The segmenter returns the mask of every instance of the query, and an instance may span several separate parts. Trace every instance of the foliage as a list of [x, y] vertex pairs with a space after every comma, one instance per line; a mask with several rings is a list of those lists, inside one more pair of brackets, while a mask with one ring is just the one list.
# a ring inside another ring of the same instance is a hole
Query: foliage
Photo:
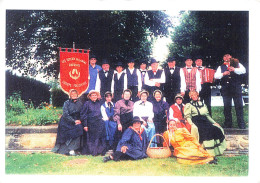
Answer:
[[24, 126], [33, 125], [39, 125], [37, 126], [52, 124], [57, 124], [62, 114], [62, 110], [63, 109], [54, 107], [45, 102], [41, 104], [36, 108], [32, 107], [34, 106], [26, 104], [23, 100], [22, 101], [20, 95], [16, 94], [16, 95], [10, 97], [10, 99], [7, 99], [6, 104], [6, 117], [5, 122], [6, 120], [6, 125], [20, 125]]
[[67, 47], [71, 48], [74, 41], [77, 48], [91, 49], [91, 53], [96, 55], [99, 60], [106, 58], [112, 61], [119, 59], [124, 62], [130, 56], [138, 60], [150, 58], [151, 52], [151, 37], [163, 36], [168, 33], [168, 27], [172, 26], [170, 21], [165, 13], [161, 11], [89, 11], [67, 10], [63, 11], [57, 10], [7, 10], [6, 15], [6, 20], [7, 24], [6, 29], [6, 65], [10, 67], [14, 70], [18, 70], [25, 75], [30, 75], [34, 76], [42, 72], [48, 77], [52, 76], [58, 77], [59, 72], [58, 51], [58, 47]]
[[[102, 157], [100, 156], [92, 157], [94, 156], [81, 156], [73, 157], [50, 153], [30, 153], [26, 154], [16, 153], [6, 153], [5, 159], [6, 159], [5, 169], [7, 174], [30, 174], [59, 175], [94, 175], [127, 176], [248, 176], [248, 156], [244, 155], [245, 156], [228, 157], [222, 156], [218, 157], [218, 164], [216, 165], [211, 164], [199, 165], [186, 165], [177, 163], [176, 158], [158, 159], [152, 159], [148, 158], [136, 161], [124, 161], [116, 162], [112, 161], [105, 163], [102, 162]], [[78, 163], [72, 164], [73, 160], [78, 160]], [[79, 163], [81, 159], [82, 163]]]
[[13, 93], [17, 93], [19, 92], [21, 99], [28, 103], [32, 104], [31, 103], [35, 106], [38, 106], [40, 103], [45, 102], [49, 102], [50, 96], [50, 91], [49, 93], [50, 88], [49, 85], [41, 82], [32, 78], [26, 77], [20, 77], [11, 73], [10, 71], [6, 71], [6, 98], [9, 98]]
[[69, 99], [67, 98], [69, 98], [67, 94], [65, 94], [62, 90], [57, 88], [58, 89], [52, 89], [51, 91], [52, 101], [52, 105], [58, 107], [62, 107], [65, 101]]
[[[10, 98], [6, 100], [6, 112], [9, 112], [13, 114], [11, 115], [19, 115], [25, 113], [26, 109], [27, 108], [25, 103], [24, 102], [21, 98], [21, 94], [19, 93], [14, 93]], [[30, 107], [31, 107], [31, 105], [27, 106]]]
[[180, 25], [175, 28], [172, 34], [171, 38], [173, 42], [169, 47], [170, 52], [169, 56], [175, 56], [182, 64], [184, 67], [184, 57], [189, 55], [193, 58], [199, 55], [203, 57], [204, 65], [209, 66], [215, 69], [218, 66], [222, 64], [222, 58], [224, 54], [229, 53], [236, 58], [238, 58], [247, 68], [248, 64], [248, 60], [249, 16], [249, 12], [243, 11], [192, 11], [183, 14]]

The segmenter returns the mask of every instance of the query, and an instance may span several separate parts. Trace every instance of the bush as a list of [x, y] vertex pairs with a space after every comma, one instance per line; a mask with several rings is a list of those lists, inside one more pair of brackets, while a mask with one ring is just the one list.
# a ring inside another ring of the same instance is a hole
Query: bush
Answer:
[[13, 95], [9, 97], [10, 98], [6, 100], [6, 110], [7, 112], [11, 112], [13, 115], [17, 115], [25, 113], [26, 109], [26, 105], [22, 99], [21, 98], [21, 94], [19, 93], [14, 93]]
[[52, 98], [52, 102], [53, 106], [60, 107], [62, 107], [65, 101], [69, 99], [67, 98], [69, 98], [67, 94], [64, 93], [61, 89], [55, 88], [56, 89], [52, 89], [51, 94]]
[[32, 104], [29, 105], [24, 102], [19, 94], [15, 93], [14, 95], [10, 96], [10, 97], [6, 102], [6, 125], [21, 125], [25, 126], [30, 125], [40, 125], [57, 124], [62, 114], [62, 108], [57, 108], [52, 106], [45, 102], [41, 103], [37, 108], [34, 108]]

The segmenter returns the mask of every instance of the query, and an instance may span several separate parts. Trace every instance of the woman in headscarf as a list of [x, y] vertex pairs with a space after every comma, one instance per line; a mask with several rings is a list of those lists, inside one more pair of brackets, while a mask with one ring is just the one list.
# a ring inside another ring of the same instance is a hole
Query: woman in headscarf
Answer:
[[199, 143], [195, 137], [190, 134], [186, 128], [178, 128], [177, 126], [177, 122], [173, 119], [169, 121], [168, 126], [168, 130], [164, 132], [163, 136], [165, 140], [164, 142], [164, 146], [171, 145], [174, 149], [174, 153], [173, 155], [177, 158], [177, 162], [184, 164], [199, 164], [212, 163], [217, 164], [217, 159], [212, 156], [205, 150], [203, 148]]
[[52, 150], [52, 152], [69, 155], [75, 156], [76, 152], [75, 151], [80, 149], [81, 145], [81, 138], [83, 134], [83, 127], [80, 120], [80, 112], [82, 107], [82, 103], [78, 98], [78, 94], [77, 90], [73, 89], [69, 91], [69, 100], [65, 101], [64, 105], [63, 106], [63, 114], [59, 122], [58, 127], [57, 136], [55, 146]]
[[102, 121], [101, 106], [101, 102], [97, 99], [101, 97], [100, 96], [99, 92], [95, 91], [96, 90], [91, 90], [88, 95], [89, 100], [85, 103], [82, 110], [80, 114], [85, 133], [84, 134], [84, 139], [83, 143], [84, 145], [82, 150], [82, 154], [90, 154], [94, 156], [99, 155], [99, 154], [103, 155], [106, 153], [105, 132], [105, 125], [103, 119]]
[[199, 95], [197, 91], [190, 91], [189, 95], [191, 99], [190, 103], [186, 104], [185, 108], [184, 109], [184, 116], [190, 124], [196, 125], [198, 129], [199, 139], [199, 141], [203, 146], [210, 154], [214, 156], [223, 154], [223, 153], [226, 148], [226, 143], [225, 139], [224, 132], [220, 125], [213, 120], [209, 114], [207, 107], [204, 103], [199, 100]]

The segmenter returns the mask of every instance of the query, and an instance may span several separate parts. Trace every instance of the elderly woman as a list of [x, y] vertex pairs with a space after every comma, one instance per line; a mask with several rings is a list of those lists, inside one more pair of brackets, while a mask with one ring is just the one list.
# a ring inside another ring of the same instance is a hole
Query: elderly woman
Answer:
[[110, 160], [118, 161], [121, 160], [130, 160], [128, 159], [135, 160], [142, 159], [147, 157], [146, 152], [146, 150], [148, 146], [148, 141], [147, 136], [145, 130], [141, 127], [142, 121], [139, 117], [134, 117], [132, 123], [133, 121], [132, 127], [131, 125], [128, 129], [127, 128], [123, 134], [122, 138], [118, 143], [116, 151], [111, 155], [103, 158], [103, 162], [106, 162]]
[[101, 97], [100, 96], [99, 92], [92, 90], [91, 90], [88, 95], [89, 100], [85, 103], [80, 114], [85, 133], [84, 136], [84, 140], [83, 142], [84, 146], [82, 150], [82, 154], [90, 154], [94, 156], [99, 155], [99, 154], [104, 155], [106, 150], [105, 133], [106, 135], [104, 121], [102, 120], [101, 107], [101, 102], [97, 99]]
[[[155, 132], [161, 134], [165, 131], [166, 131], [167, 125], [166, 121], [167, 119], [167, 112], [169, 108], [169, 104], [166, 102], [162, 100], [162, 92], [159, 90], [155, 90], [153, 94], [154, 99], [152, 100], [154, 116], [154, 119], [153, 119], [155, 127]], [[158, 141], [159, 145], [162, 145], [162, 141], [160, 144], [160, 139], [162, 140], [161, 138], [157, 138], [157, 143]]]
[[184, 164], [199, 164], [212, 163], [217, 164], [217, 159], [212, 156], [205, 150], [203, 148], [199, 143], [195, 137], [190, 134], [186, 128], [178, 128], [177, 125], [177, 121], [173, 120], [170, 120], [168, 124], [168, 130], [164, 132], [163, 136], [165, 140], [164, 142], [164, 146], [169, 146], [171, 145], [174, 149], [174, 155], [177, 159], [177, 162]]
[[199, 96], [198, 92], [194, 91], [190, 91], [189, 95], [191, 99], [190, 103], [186, 104], [185, 108], [184, 109], [184, 116], [190, 124], [195, 125], [197, 126], [198, 130], [199, 138], [199, 142], [204, 145], [203, 146], [210, 154], [214, 156], [223, 154], [223, 153], [226, 148], [226, 143], [225, 139], [224, 132], [220, 125], [213, 120], [209, 114], [208, 110], [206, 105], [199, 100]]
[[57, 153], [61, 154], [72, 155], [72, 156], [76, 155], [75, 151], [80, 149], [80, 146], [81, 138], [83, 134], [83, 127], [80, 120], [80, 111], [82, 107], [82, 103], [78, 98], [78, 94], [77, 90], [73, 89], [69, 91], [69, 100], [65, 101], [64, 105], [63, 106], [63, 114], [59, 122], [57, 136], [55, 147], [51, 151]]
[[[141, 119], [143, 123], [142, 126], [146, 132], [147, 135], [149, 140], [153, 139], [152, 138], [155, 134], [155, 126], [153, 121], [154, 115], [153, 109], [153, 105], [151, 102], [147, 101], [147, 99], [149, 95], [148, 91], [144, 90], [143, 89], [140, 93], [140, 100], [134, 103], [133, 116], [137, 116]], [[152, 144], [151, 143], [151, 147], [155, 147], [157, 146], [155, 137], [154, 140]]]

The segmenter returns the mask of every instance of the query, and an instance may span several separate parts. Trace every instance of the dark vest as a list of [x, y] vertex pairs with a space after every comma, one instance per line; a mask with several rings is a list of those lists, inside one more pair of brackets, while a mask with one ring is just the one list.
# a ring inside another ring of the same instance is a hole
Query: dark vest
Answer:
[[138, 84], [138, 82], [137, 69], [134, 69], [133, 74], [131, 74], [129, 69], [127, 67], [126, 71], [127, 77], [127, 83], [128, 81], [127, 85], [130, 86], [137, 86]]
[[101, 83], [100, 81], [101, 86], [100, 87], [100, 92], [102, 96], [106, 91], [111, 91], [111, 86], [113, 74], [114, 72], [111, 70], [108, 71], [108, 74], [106, 78], [104, 71], [103, 72], [103, 68], [100, 72], [99, 70], [99, 76]]
[[170, 70], [168, 67], [164, 69], [165, 73], [166, 81], [164, 85], [164, 92], [167, 93], [172, 93], [170, 92], [179, 93], [180, 91], [181, 82], [180, 73], [180, 67], [175, 67], [175, 69], [173, 73], [174, 74], [171, 74]]
[[[236, 74], [233, 72], [231, 72], [230, 75], [227, 75], [223, 76], [221, 80], [220, 79], [220, 83], [222, 87], [222, 88], [231, 87], [241, 88], [241, 76], [237, 74]], [[223, 72], [227, 71], [227, 66], [223, 64], [222, 66], [221, 64], [221, 73], [225, 73]]]
[[118, 79], [118, 75], [116, 72], [114, 75], [114, 91], [120, 91], [124, 89], [124, 79], [125, 73], [122, 73], [120, 79]]
[[152, 70], [147, 71], [149, 78], [150, 79], [157, 79], [161, 78], [161, 77], [163, 70], [159, 69], [158, 69], [155, 75], [154, 74]]

